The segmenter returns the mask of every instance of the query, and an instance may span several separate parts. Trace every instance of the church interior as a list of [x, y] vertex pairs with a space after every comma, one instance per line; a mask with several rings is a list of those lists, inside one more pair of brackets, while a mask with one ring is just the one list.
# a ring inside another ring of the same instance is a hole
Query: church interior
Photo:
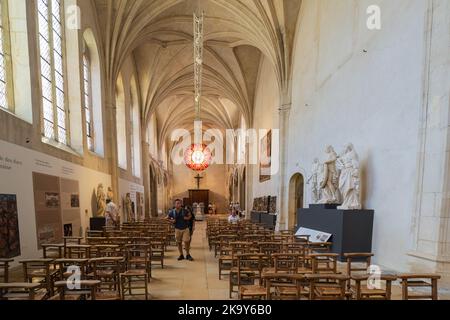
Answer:
[[0, 0], [0, 300], [450, 300], [450, 0]]

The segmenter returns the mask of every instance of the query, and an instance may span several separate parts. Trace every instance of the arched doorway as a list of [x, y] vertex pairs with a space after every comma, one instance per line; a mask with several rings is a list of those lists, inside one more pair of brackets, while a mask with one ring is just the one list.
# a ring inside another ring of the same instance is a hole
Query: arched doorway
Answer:
[[296, 173], [291, 177], [289, 187], [289, 228], [294, 228], [297, 224], [297, 211], [299, 208], [303, 208], [304, 194], [304, 178], [302, 174]]
[[156, 173], [152, 165], [150, 165], [150, 171], [149, 169], [150, 175], [150, 180], [149, 178], [150, 184], [150, 189], [149, 187], [150, 193], [150, 207], [151, 215], [152, 217], [156, 217], [158, 216], [157, 195], [158, 191], [158, 187]]

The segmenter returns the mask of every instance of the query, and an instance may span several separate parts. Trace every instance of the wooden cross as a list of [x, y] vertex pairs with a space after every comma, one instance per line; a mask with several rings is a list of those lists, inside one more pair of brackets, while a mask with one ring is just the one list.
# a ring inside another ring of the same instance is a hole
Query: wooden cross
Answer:
[[201, 174], [197, 174], [197, 176], [193, 178], [197, 180], [197, 189], [200, 189], [200, 180], [204, 178], [199, 175]]

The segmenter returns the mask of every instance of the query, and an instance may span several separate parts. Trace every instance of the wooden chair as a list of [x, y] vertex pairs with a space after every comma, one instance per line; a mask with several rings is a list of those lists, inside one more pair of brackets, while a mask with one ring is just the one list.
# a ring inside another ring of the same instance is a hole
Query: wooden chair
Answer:
[[123, 257], [123, 252], [122, 248], [118, 245], [108, 244], [95, 244], [97, 245], [92, 245], [90, 252], [91, 258], [112, 257]]
[[[429, 299], [434, 300], [438, 300], [438, 281], [442, 276], [435, 274], [400, 274], [397, 278], [401, 279], [402, 289], [402, 299], [405, 300]], [[412, 294], [410, 290], [412, 288], [418, 288], [427, 290], [431, 290], [429, 294], [423, 293]]]
[[45, 297], [46, 293], [39, 294], [38, 290], [42, 288], [40, 283], [0, 283], [0, 300], [41, 300]]
[[9, 281], [9, 265], [15, 260], [13, 259], [0, 259], [0, 283], [8, 283]]
[[165, 256], [166, 244], [165, 235], [163, 238], [159, 239], [153, 239], [150, 241], [151, 249], [151, 263], [155, 262], [160, 265], [163, 270], [164, 268], [164, 260]]
[[272, 267], [263, 269], [263, 273], [283, 273], [294, 274], [298, 273], [298, 271], [300, 264], [300, 255], [295, 253], [275, 253], [271, 255], [272, 263]]
[[345, 253], [344, 256], [346, 258], [347, 266], [347, 274], [348, 276], [352, 276], [355, 272], [358, 273], [367, 273], [369, 268], [371, 265], [371, 260], [374, 255], [373, 253]]
[[266, 288], [262, 284], [262, 259], [265, 254], [258, 253], [260, 254], [251, 253], [249, 254], [243, 254], [237, 255], [237, 263], [238, 267], [237, 278], [237, 285], [239, 289], [239, 300], [251, 299], [252, 300], [265, 298], [267, 296], [267, 292]]
[[[229, 256], [223, 258], [229, 265], [226, 266], [227, 270], [229, 270], [229, 297], [231, 298], [233, 293], [239, 290], [234, 290], [238, 285], [238, 281], [237, 279], [238, 275], [237, 260], [237, 256], [241, 254], [252, 253], [259, 253], [259, 248], [254, 246], [251, 242], [237, 241], [239, 242], [234, 242], [230, 243], [231, 247], [231, 257]], [[252, 274], [252, 271], [248, 272]], [[219, 274], [221, 271], [219, 269]]]
[[41, 246], [43, 250], [43, 259], [48, 259], [50, 258], [55, 259], [59, 259], [64, 257], [64, 244], [42, 244]]
[[397, 276], [391, 275], [383, 274], [379, 276], [378, 281], [380, 281], [378, 288], [373, 288], [368, 285], [368, 281], [371, 279], [371, 275], [367, 274], [363, 275], [354, 275], [350, 278], [355, 281], [355, 290], [356, 288], [355, 299], [358, 300], [391, 300], [392, 284], [393, 281], [397, 280]]
[[54, 288], [53, 284], [57, 279], [59, 275], [59, 271], [54, 267], [54, 259], [32, 259], [30, 260], [25, 260], [19, 261], [23, 266], [24, 281], [30, 283], [36, 282], [41, 284], [41, 287], [46, 289], [49, 297], [54, 296]]
[[360, 275], [364, 275], [368, 274], [369, 269], [371, 265], [371, 261], [374, 254], [370, 253], [345, 253], [344, 256], [346, 259], [346, 266], [347, 274], [350, 278], [348, 284], [348, 288], [356, 292], [356, 289], [354, 285], [352, 285], [352, 276], [356, 274]]
[[55, 282], [55, 287], [58, 289], [59, 293], [58, 295], [52, 297], [50, 300], [97, 300], [97, 289], [100, 285], [102, 281], [94, 280], [81, 280], [75, 284], [73, 288], [69, 288], [67, 281], [59, 281]]
[[309, 295], [310, 300], [344, 300], [348, 298], [351, 294], [346, 291], [346, 284], [349, 278], [345, 275], [337, 274], [306, 274], [305, 277], [309, 284]]
[[313, 274], [323, 273], [326, 274], [336, 274], [338, 273], [337, 268], [337, 263], [339, 255], [338, 254], [330, 253], [317, 253], [315, 254], [310, 254], [309, 257], [311, 260], [311, 269]]
[[145, 300], [148, 300], [148, 285], [151, 275], [151, 249], [150, 245], [129, 245], [127, 248], [127, 271], [120, 274], [120, 285], [121, 299], [125, 301], [125, 296], [128, 290], [128, 294], [132, 296], [133, 294], [132, 289], [144, 289]]
[[63, 238], [64, 242], [64, 246], [67, 246], [69, 244], [81, 245], [84, 238], [82, 237], [77, 237], [71, 236], [69, 237], [65, 237]]
[[86, 279], [88, 264], [89, 259], [57, 259], [54, 264], [58, 266], [59, 275], [58, 279], [62, 281], [67, 279], [71, 276], [77, 271], [79, 271], [81, 280], [82, 279]]
[[230, 273], [233, 266], [233, 248], [229, 243], [223, 242], [219, 245], [218, 257], [219, 279], [220, 281], [222, 278], [223, 271], [230, 271]]
[[330, 253], [331, 251], [332, 243], [330, 242], [321, 242], [317, 243], [313, 242], [308, 242], [308, 246], [312, 254], [313, 253]]
[[88, 274], [89, 278], [91, 279], [100, 281], [102, 283], [97, 287], [96, 300], [121, 300], [120, 291], [120, 275], [122, 271], [122, 264], [124, 261], [124, 257], [103, 257], [101, 258], [94, 258], [89, 260], [89, 262], [92, 272]]
[[267, 273], [262, 276], [265, 283], [266, 291], [266, 300], [300, 300], [302, 296], [303, 284], [304, 279], [304, 275], [283, 273], [285, 274], [275, 273]]
[[87, 259], [91, 258], [91, 252], [90, 254], [91, 246], [91, 245], [68, 244], [65, 248], [65, 258], [74, 259], [72, 258], [79, 259]]

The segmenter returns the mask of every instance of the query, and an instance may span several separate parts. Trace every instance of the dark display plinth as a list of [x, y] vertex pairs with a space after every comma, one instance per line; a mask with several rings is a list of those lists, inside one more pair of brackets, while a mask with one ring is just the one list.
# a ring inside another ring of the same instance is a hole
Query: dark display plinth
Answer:
[[272, 230], [274, 230], [276, 226], [276, 215], [265, 212], [255, 211], [251, 211], [251, 222], [254, 223], [262, 224], [265, 228]]
[[261, 223], [265, 228], [270, 230], [274, 230], [276, 226], [276, 215], [265, 213], [264, 213], [260, 215]]
[[331, 251], [340, 255], [340, 261], [345, 261], [343, 253], [366, 252], [372, 252], [372, 240], [373, 228], [374, 210], [337, 210], [335, 205], [311, 205], [309, 209], [298, 209], [297, 222], [298, 228], [302, 227], [333, 234], [329, 241], [333, 243]]
[[106, 224], [106, 219], [103, 217], [95, 217], [90, 219], [90, 230], [93, 231], [102, 231]]
[[251, 221], [251, 222], [257, 224], [261, 223], [261, 212], [255, 211], [251, 211], [251, 217], [250, 215]]

